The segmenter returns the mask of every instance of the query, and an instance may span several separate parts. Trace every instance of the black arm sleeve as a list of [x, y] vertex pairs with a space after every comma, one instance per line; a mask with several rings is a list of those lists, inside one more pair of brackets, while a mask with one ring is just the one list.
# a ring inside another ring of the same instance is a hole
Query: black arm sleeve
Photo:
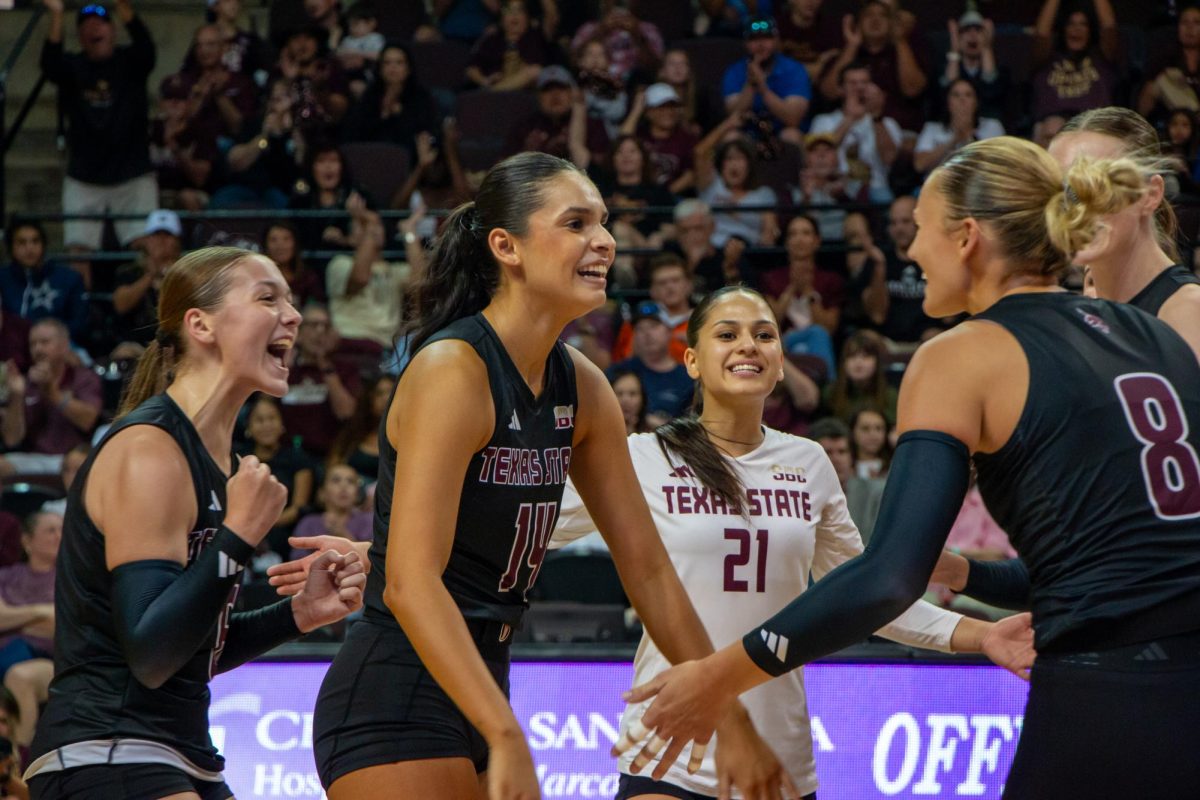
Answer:
[[254, 548], [223, 525], [197, 558], [185, 569], [175, 562], [164, 560], [145, 560], [123, 564], [112, 570], [112, 605], [117, 638], [134, 676], [139, 682], [152, 689], [160, 687], [194, 655], [210, 635], [229, 600], [231, 589], [239, 582], [244, 564], [252, 557]]
[[987, 604], [1002, 608], [1018, 610], [1028, 610], [1031, 604], [1031, 581], [1027, 566], [1020, 558], [999, 561], [978, 561], [969, 559], [969, 570], [966, 584], [961, 593]]
[[968, 489], [969, 455], [965, 444], [945, 433], [934, 431], [909, 431], [900, 437], [888, 478], [874, 532], [864, 553], [831, 571], [771, 619], [742, 639], [749, 657], [764, 671], [776, 676], [862, 640], [897, 617], [922, 595]]
[[217, 664], [216, 672], [221, 673], [229, 671], [276, 647], [301, 635], [294, 618], [291, 598], [250, 612], [240, 612], [232, 614], [224, 646]]
[[40, 57], [40, 66], [48, 81], [57, 85], [62, 83], [66, 74], [64, 63], [64, 50], [62, 42], [52, 42], [48, 41], [44, 42]]
[[138, 71], [147, 77], [153, 70], [156, 63], [156, 49], [150, 33], [144, 22], [139, 17], [135, 16], [126, 24], [126, 29], [130, 37], [130, 53]]

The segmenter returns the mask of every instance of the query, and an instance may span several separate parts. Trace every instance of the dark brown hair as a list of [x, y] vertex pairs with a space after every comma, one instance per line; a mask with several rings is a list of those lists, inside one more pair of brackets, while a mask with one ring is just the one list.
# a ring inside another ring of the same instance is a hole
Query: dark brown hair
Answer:
[[[863, 353], [876, 357], [876, 369], [866, 393], [865, 399], [876, 406], [883, 408], [887, 408], [887, 384], [884, 366], [887, 350], [882, 338], [878, 333], [870, 330], [859, 330], [848, 338], [843, 345], [837, 377], [830, 398], [830, 409], [834, 415], [844, 420], [849, 419], [856, 399], [861, 399], [861, 393], [856, 387], [852, 387], [845, 368], [845, 362], [850, 356]], [[859, 396], [852, 398], [852, 391]]]
[[379, 384], [385, 380], [391, 382], [394, 389], [397, 379], [389, 374], [383, 374], [366, 383], [358, 397], [354, 411], [344, 424], [331, 445], [326, 464], [327, 468], [338, 463], [347, 462], [356, 449], [372, 432], [378, 429], [382, 418], [374, 413], [374, 393]]

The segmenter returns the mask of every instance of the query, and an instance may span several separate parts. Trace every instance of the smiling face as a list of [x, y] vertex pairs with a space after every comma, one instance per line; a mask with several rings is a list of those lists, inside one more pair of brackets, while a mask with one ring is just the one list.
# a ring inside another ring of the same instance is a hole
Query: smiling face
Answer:
[[345, 513], [351, 511], [357, 503], [360, 485], [360, 479], [358, 473], [350, 466], [343, 464], [339, 464], [329, 467], [322, 488], [324, 502], [327, 509]]
[[708, 306], [694, 346], [685, 351], [685, 365], [690, 376], [702, 384], [706, 409], [714, 404], [725, 405], [751, 400], [763, 404], [783, 375], [783, 354], [778, 327], [771, 309], [761, 297], [745, 291], [732, 291], [716, 299]]
[[284, 428], [282, 416], [277, 406], [273, 402], [266, 400], [259, 400], [254, 406], [248, 418], [246, 430], [248, 436], [258, 445], [263, 447], [272, 448], [278, 445], [284, 433]]
[[94, 61], [105, 61], [112, 57], [115, 49], [115, 31], [112, 23], [98, 16], [88, 16], [79, 24], [77, 32], [82, 51], [87, 59]]

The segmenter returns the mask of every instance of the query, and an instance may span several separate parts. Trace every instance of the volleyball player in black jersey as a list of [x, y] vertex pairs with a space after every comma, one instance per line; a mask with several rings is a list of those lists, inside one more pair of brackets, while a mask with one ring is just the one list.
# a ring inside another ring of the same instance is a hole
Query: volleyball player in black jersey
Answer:
[[[314, 716], [314, 746], [318, 768], [331, 800], [378, 798], [487, 798], [491, 800], [533, 800], [539, 796], [538, 781], [523, 733], [507, 702], [509, 644], [557, 520], [558, 505], [568, 472], [608, 542], [630, 598], [657, 644], [675, 662], [710, 652], [712, 647], [661, 545], [632, 468], [619, 404], [600, 370], [557, 339], [567, 323], [602, 304], [614, 250], [602, 199], [590, 180], [569, 162], [532, 151], [511, 157], [489, 170], [474, 201], [459, 208], [446, 220], [425, 273], [414, 287], [415, 320], [408, 331], [412, 360], [405, 366], [380, 429], [381, 464], [364, 620], [353, 627], [324, 680]], [[750, 785], [750, 797], [779, 797], [779, 785], [790, 783], [769, 748], [754, 735], [743, 710], [727, 718], [718, 755]]]
[[1031, 569], [1036, 660], [1018, 749], [1005, 787], [1006, 798], [1194, 798], [1200, 780], [1200, 523], [1200, 367], [1181, 338], [1157, 319], [1124, 305], [1058, 291], [1056, 276], [1089, 242], [1100, 219], [1145, 198], [1145, 172], [1132, 160], [1075, 163], [1065, 177], [1050, 156], [1027, 141], [1001, 137], [967, 145], [928, 178], [915, 212], [919, 232], [909, 251], [927, 273], [926, 312], [937, 317], [968, 311], [975, 317], [920, 347], [904, 377], [899, 406], [899, 438], [873, 538], [864, 555], [840, 567], [743, 640], [700, 662], [679, 665], [630, 695], [634, 702], [658, 695], [642, 721], [661, 735], [689, 739], [710, 734], [712, 716], [739, 692], [858, 639], [921, 594], [964, 497], [973, 453], [983, 498]]
[[139, 362], [117, 422], [85, 462], [71, 486], [57, 568], [55, 674], [32, 747], [33, 760], [27, 772], [34, 798], [83, 800], [219, 799], [233, 796], [221, 777], [223, 760], [210, 743], [207, 718], [210, 678], [306, 631], [342, 618], [360, 605], [365, 576], [358, 555], [322, 554], [298, 595], [256, 612], [231, 613], [242, 569], [283, 508], [287, 492], [254, 457], [243, 458], [231, 478], [231, 436], [237, 413], [254, 390], [281, 395], [287, 390], [286, 354], [300, 321], [281, 273], [269, 259], [235, 248], [207, 248], [187, 255], [167, 271], [161, 289], [157, 338]]

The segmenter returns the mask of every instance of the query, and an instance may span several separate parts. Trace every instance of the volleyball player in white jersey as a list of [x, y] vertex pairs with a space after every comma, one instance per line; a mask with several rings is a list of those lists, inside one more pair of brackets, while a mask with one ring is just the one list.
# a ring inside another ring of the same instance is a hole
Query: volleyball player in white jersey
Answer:
[[[767, 302], [753, 290], [731, 287], [710, 294], [691, 315], [685, 364], [698, 385], [696, 414], [677, 418], [654, 434], [633, 435], [628, 440], [634, 467], [669, 555], [716, 648], [739, 640], [747, 627], [773, 615], [805, 590], [810, 572], [818, 582], [828, 571], [862, 552], [863, 546], [831, 462], [817, 443], [762, 426], [763, 403], [782, 376], [783, 357], [777, 324]], [[985, 651], [996, 660], [1018, 671], [1033, 664], [1032, 638], [1026, 622], [1015, 620], [989, 635], [992, 625], [919, 602], [879, 633], [910, 645], [945, 651]], [[761, 736], [773, 747], [801, 793], [813, 798], [817, 785], [802, 672], [798, 669], [744, 694], [741, 698]], [[655, 778], [636, 775], [649, 759], [630, 750], [621, 757], [622, 780], [617, 798], [698, 798], [726, 796], [710, 755], [693, 775], [680, 763], [655, 771]], [[554, 541], [558, 546], [596, 529], [572, 486], [568, 484]], [[644, 636], [635, 658], [635, 685], [643, 685], [671, 665], [648, 636]], [[624, 734], [644, 713], [644, 704], [628, 706], [621, 722]]]

